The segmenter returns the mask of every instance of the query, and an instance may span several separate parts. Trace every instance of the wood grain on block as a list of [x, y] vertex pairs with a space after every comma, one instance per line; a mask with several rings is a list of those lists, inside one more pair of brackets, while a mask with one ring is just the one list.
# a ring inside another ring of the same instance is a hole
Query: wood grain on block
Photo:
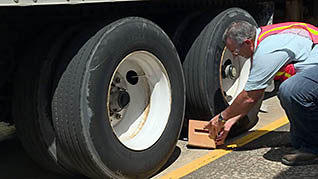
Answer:
[[207, 126], [208, 122], [208, 121], [190, 120], [189, 119], [188, 144], [190, 146], [192, 146], [204, 148], [212, 148], [212, 149], [216, 148], [215, 141], [209, 138], [209, 131], [205, 129], [203, 129], [206, 124]]

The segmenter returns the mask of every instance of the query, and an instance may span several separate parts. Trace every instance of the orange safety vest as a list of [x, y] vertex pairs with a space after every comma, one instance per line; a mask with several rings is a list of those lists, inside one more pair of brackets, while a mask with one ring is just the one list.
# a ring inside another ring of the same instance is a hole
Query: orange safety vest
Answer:
[[[271, 35], [277, 34], [285, 30], [290, 29], [303, 29], [307, 31], [308, 31], [310, 39], [311, 39], [314, 44], [318, 44], [318, 28], [310, 24], [299, 22], [287, 22], [285, 23], [280, 23], [261, 27], [261, 31], [257, 39], [257, 43], [256, 47], [260, 44], [262, 40]], [[293, 64], [289, 64], [284, 66], [277, 72], [277, 73], [274, 79], [275, 80], [285, 81], [287, 79], [297, 73]]]

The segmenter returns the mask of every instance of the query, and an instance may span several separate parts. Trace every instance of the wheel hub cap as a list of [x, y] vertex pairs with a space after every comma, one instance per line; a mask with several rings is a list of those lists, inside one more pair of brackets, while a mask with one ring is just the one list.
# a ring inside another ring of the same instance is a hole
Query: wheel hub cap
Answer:
[[235, 79], [236, 79], [238, 75], [236, 67], [231, 64], [232, 65], [227, 65], [225, 68], [225, 73], [226, 77], [228, 77], [234, 80]]
[[[112, 93], [112, 95], [110, 97], [110, 102], [111, 100], [110, 107], [111, 111], [114, 112], [119, 112], [123, 109], [128, 105], [130, 101], [130, 97], [129, 94], [125, 89], [119, 88], [119, 89]], [[116, 86], [115, 88], [117, 88]]]

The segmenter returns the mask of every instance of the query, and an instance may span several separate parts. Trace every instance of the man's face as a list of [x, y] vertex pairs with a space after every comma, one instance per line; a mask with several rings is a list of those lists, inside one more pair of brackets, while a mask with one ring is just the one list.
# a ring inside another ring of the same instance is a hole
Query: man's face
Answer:
[[253, 40], [249, 39], [245, 40], [242, 45], [238, 45], [229, 38], [227, 38], [226, 41], [226, 47], [231, 51], [234, 56], [241, 56], [245, 58], [249, 58], [252, 57], [254, 50], [254, 44]]

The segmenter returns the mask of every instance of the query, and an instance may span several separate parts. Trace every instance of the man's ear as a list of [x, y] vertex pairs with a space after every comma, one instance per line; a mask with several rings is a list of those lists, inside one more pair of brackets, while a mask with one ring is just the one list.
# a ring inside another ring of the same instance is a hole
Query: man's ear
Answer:
[[247, 44], [249, 48], [253, 51], [254, 49], [254, 41], [251, 39], [247, 39], [243, 42]]
[[252, 43], [253, 45], [253, 43], [252, 39], [247, 39], [243, 42], [250, 46]]

